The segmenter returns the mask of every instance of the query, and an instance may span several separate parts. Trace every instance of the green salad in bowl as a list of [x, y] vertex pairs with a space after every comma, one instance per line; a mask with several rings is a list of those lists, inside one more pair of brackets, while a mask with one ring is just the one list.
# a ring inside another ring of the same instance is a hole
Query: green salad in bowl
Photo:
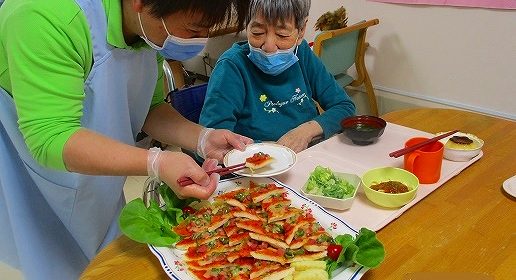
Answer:
[[317, 166], [311, 173], [305, 185], [301, 190], [304, 194], [304, 195], [318, 203], [322, 206], [334, 209], [343, 210], [350, 208], [351, 206], [361, 180], [359, 176], [355, 174], [337, 172], [333, 171], [329, 168], [321, 166]]

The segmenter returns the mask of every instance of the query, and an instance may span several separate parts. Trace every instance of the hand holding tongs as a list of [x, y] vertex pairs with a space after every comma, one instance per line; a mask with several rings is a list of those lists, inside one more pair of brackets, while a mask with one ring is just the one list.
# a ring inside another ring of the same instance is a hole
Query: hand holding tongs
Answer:
[[[246, 168], [245, 163], [241, 163], [239, 164], [238, 164], [226, 167], [215, 169], [207, 172], [208, 176], [209, 175], [213, 173], [217, 173], [222, 176], [225, 175], [241, 170], [245, 168]], [[181, 186], [186, 186], [191, 184], [195, 184], [195, 182], [190, 178], [186, 177], [182, 177], [177, 180], [178, 185]]]

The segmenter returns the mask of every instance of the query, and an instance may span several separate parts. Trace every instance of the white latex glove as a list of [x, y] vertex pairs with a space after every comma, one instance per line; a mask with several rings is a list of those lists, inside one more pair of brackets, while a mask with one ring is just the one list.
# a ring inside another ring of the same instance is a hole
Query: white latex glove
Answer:
[[[158, 148], [152, 148], [149, 150], [148, 163], [148, 172], [150, 177], [156, 180], [161, 180], [167, 184], [179, 198], [193, 197], [201, 199], [206, 199], [210, 197], [217, 187], [220, 175], [216, 173], [209, 175], [206, 172], [217, 168], [217, 160], [211, 159], [207, 159], [201, 168], [191, 157], [183, 153], [178, 152], [162, 151]], [[177, 180], [183, 177], [187, 177], [192, 179], [196, 183], [183, 187], [178, 185]]]
[[223, 159], [224, 155], [228, 152], [233, 149], [237, 149], [242, 151], [245, 149], [245, 145], [250, 144], [254, 141], [247, 137], [236, 134], [230, 131], [225, 129], [221, 129], [203, 128], [199, 135], [197, 147], [197, 154], [203, 158], [212, 158], [218, 160], [220, 163]]

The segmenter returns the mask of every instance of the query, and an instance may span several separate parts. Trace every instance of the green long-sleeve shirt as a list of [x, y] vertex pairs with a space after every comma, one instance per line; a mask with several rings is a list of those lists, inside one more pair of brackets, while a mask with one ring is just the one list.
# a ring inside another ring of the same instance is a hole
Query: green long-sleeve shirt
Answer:
[[[84, 83], [93, 65], [93, 48], [87, 20], [81, 9], [74, 0], [8, 0], [0, 7], [0, 87], [7, 91], [14, 99], [19, 119], [18, 123], [27, 145], [34, 158], [41, 164], [47, 167], [64, 170], [63, 153], [64, 146], [69, 137], [81, 127], [81, 122], [84, 94]], [[146, 46], [142, 40], [130, 47], [125, 43], [122, 30], [122, 13], [121, 0], [102, 0], [108, 20], [107, 27], [107, 42], [117, 48], [141, 48]], [[163, 102], [163, 72], [160, 67], [164, 59], [157, 54], [158, 78], [151, 107], [155, 107]]]

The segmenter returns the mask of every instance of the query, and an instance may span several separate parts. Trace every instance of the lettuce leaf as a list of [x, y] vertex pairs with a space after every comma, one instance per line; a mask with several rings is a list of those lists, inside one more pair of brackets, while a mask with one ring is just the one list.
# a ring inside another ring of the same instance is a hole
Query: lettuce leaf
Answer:
[[370, 268], [376, 268], [382, 263], [385, 257], [385, 252], [383, 244], [376, 238], [376, 233], [366, 228], [361, 228], [361, 229], [354, 239], [350, 234], [338, 235], [335, 239], [335, 243], [342, 246], [342, 250], [337, 260], [327, 259], [327, 266], [326, 268], [329, 275], [332, 275], [332, 272], [340, 268], [346, 268], [351, 266], [357, 264]]
[[148, 209], [141, 198], [138, 198], [125, 205], [119, 218], [119, 224], [122, 232], [129, 238], [138, 242], [151, 244], [157, 246], [170, 246], [179, 240], [179, 235], [172, 231], [172, 224], [168, 216], [163, 212], [155, 201], [151, 201]]
[[172, 224], [177, 225], [183, 221], [184, 219], [183, 211], [181, 209], [195, 201], [199, 201], [200, 200], [195, 198], [179, 199], [177, 196], [166, 184], [162, 183], [158, 190], [165, 204], [164, 207], [164, 211], [171, 220]]
[[[336, 245], [337, 244], [338, 244], [342, 246], [342, 251], [340, 252], [345, 252], [349, 246], [353, 245], [356, 246], [353, 244], [354, 240], [353, 237], [349, 234], [343, 234], [345, 235], [340, 235], [335, 238]], [[337, 258], [337, 263], [344, 264], [346, 261], [346, 254], [345, 254], [340, 253], [338, 260]], [[346, 263], [345, 266], [347, 267], [353, 264], [351, 263]], [[353, 249], [348, 250], [349, 251]], [[350, 258], [347, 259], [350, 260]]]
[[359, 249], [356, 254], [354, 259], [356, 263], [371, 268], [375, 268], [379, 266], [384, 259], [385, 251], [382, 243], [377, 239], [374, 231], [369, 230], [363, 227], [359, 232], [355, 242]]
[[197, 199], [179, 199], [171, 189], [165, 184], [161, 184], [158, 190], [165, 204], [163, 207], [160, 207], [156, 201], [151, 201], [147, 208], [141, 198], [135, 199], [126, 204], [122, 210], [119, 219], [119, 224], [122, 232], [129, 238], [135, 241], [149, 244], [161, 247], [166, 246], [170, 246], [179, 241], [180, 236], [173, 231], [172, 227], [177, 225], [184, 220], [182, 208], [188, 205]]

